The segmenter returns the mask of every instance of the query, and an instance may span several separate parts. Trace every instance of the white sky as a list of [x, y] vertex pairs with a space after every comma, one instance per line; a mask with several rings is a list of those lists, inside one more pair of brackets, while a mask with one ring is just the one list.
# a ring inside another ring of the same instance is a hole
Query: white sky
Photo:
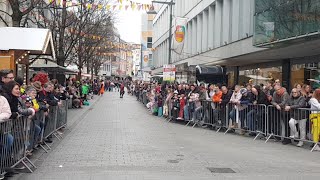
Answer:
[[[146, 12], [144, 11], [140, 11], [136, 10], [132, 11], [130, 6], [126, 11], [123, 6], [123, 9], [120, 11], [118, 11], [116, 16], [117, 20], [115, 21], [117, 21], [115, 25], [119, 32], [122, 39], [128, 42], [140, 43], [141, 29], [141, 14]], [[151, 0], [131, 0], [138, 3], [142, 3], [151, 4]], [[123, 0], [124, 3], [127, 0]]]

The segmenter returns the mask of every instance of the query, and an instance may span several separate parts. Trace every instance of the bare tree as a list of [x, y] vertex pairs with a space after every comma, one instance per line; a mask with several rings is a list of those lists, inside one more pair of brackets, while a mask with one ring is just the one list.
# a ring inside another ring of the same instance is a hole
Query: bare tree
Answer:
[[[8, 11], [0, 10], [3, 14], [3, 15], [4, 16], [0, 15], [0, 19], [6, 26], [21, 27], [21, 26], [24, 27], [25, 23], [25, 21], [23, 21], [23, 18], [29, 15], [29, 13], [39, 6], [41, 4], [45, 4], [43, 0], [1, 0], [1, 3], [5, 3], [8, 2], [12, 13], [11, 13]], [[9, 22], [7, 22], [5, 16], [11, 17], [10, 18]], [[47, 3], [46, 6], [49, 6]]]

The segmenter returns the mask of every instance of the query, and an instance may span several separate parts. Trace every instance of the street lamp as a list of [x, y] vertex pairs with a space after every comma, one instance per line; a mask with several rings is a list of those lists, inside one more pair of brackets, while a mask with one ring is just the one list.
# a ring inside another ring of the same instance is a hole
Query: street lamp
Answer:
[[[170, 2], [156, 1], [152, 1], [152, 5], [154, 3], [163, 4], [167, 4], [169, 7], [170, 11], [169, 28], [169, 47], [168, 60], [168, 64], [171, 64], [171, 49], [172, 33], [172, 22], [173, 18], [172, 9], [173, 5], [175, 5], [175, 3], [171, 0]], [[149, 14], [156, 14], [158, 13], [154, 10], [153, 6], [151, 6], [152, 8], [146, 13]]]

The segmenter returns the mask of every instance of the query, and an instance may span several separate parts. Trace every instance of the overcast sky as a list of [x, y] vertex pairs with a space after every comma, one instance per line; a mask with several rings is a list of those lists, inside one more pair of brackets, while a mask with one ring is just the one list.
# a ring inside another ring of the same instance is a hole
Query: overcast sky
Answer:
[[[141, 14], [146, 12], [140, 11], [136, 11], [138, 10], [132, 11], [129, 7], [127, 11], [126, 9], [125, 11], [123, 7], [123, 10], [117, 12], [117, 19], [116, 26], [119, 32], [122, 39], [128, 42], [140, 43], [141, 27]], [[151, 4], [151, 0], [131, 0], [136, 2], [141, 3]], [[127, 0], [123, 0], [124, 3]]]

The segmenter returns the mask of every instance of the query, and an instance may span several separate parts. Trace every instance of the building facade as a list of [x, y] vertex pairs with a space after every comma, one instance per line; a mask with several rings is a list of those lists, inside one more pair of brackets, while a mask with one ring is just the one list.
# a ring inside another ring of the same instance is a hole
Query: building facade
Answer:
[[153, 43], [153, 23], [154, 15], [146, 14], [142, 14], [141, 19], [142, 17], [141, 36], [141, 44], [142, 72], [142, 76], [144, 80], [148, 80], [150, 75], [151, 69], [153, 69], [154, 64], [153, 59], [152, 45]]
[[132, 59], [133, 57], [132, 69], [134, 76], [137, 76], [140, 69], [141, 59], [141, 44], [133, 44], [132, 47], [133, 45], [132, 52]]
[[[187, 3], [183, 0], [176, 0], [173, 10], [173, 17], [184, 17], [188, 19], [186, 27], [186, 31], [184, 47], [182, 53], [178, 54], [172, 51], [172, 63], [178, 65], [187, 64], [188, 66], [197, 65], [207, 65], [209, 66], [220, 65], [224, 67], [228, 75], [228, 83], [230, 86], [245, 82], [250, 79], [255, 79], [256, 83], [264, 83], [270, 79], [280, 79], [285, 87], [292, 87], [294, 82], [303, 83], [308, 83], [308, 78], [316, 78], [319, 74], [319, 56], [320, 52], [316, 50], [319, 21], [317, 9], [319, 0], [309, 1], [298, 0], [292, 1], [262, 0], [192, 0]], [[162, 66], [168, 63], [169, 43], [169, 5], [163, 5], [158, 12], [153, 21], [153, 48], [155, 49], [153, 56], [155, 69], [152, 73], [157, 74], [162, 72]]]

